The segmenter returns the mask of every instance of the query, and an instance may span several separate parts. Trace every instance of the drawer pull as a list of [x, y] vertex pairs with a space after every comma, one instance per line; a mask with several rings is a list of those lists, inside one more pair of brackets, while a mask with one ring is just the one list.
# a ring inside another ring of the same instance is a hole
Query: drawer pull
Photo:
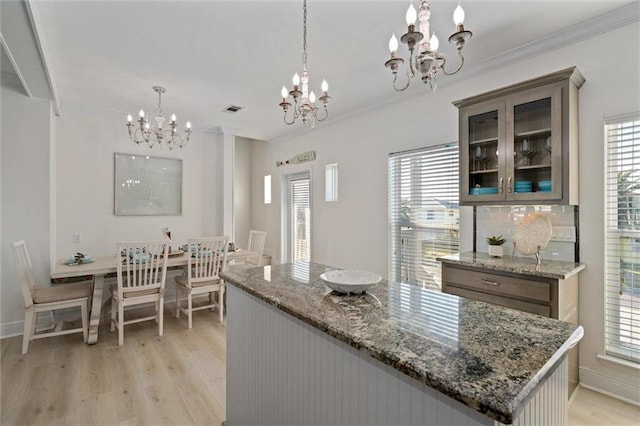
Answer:
[[499, 282], [486, 280], [485, 279], [481, 279], [481, 281], [483, 284], [495, 286], [499, 286]]

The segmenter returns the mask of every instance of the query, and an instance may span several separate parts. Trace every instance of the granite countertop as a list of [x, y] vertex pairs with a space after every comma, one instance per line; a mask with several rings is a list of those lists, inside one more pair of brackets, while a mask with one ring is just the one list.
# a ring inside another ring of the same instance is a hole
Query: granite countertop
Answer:
[[528, 258], [512, 256], [504, 256], [501, 258], [492, 257], [485, 253], [475, 252], [464, 252], [440, 257], [439, 256], [436, 260], [449, 264], [497, 271], [498, 272], [507, 272], [556, 279], [566, 279], [583, 270], [586, 266], [581, 263], [568, 262], [562, 261], [542, 260], [539, 266], [534, 258]]
[[582, 338], [583, 330], [581, 326], [425, 289], [416, 285], [395, 283], [382, 280], [363, 295], [342, 295], [330, 290], [319, 278], [321, 273], [338, 268], [312, 263], [296, 263], [245, 269], [231, 267], [221, 275], [226, 282], [295, 317], [353, 347], [367, 352], [374, 358], [490, 417], [503, 423], [510, 424], [540, 383], [551, 374], [570, 349]]

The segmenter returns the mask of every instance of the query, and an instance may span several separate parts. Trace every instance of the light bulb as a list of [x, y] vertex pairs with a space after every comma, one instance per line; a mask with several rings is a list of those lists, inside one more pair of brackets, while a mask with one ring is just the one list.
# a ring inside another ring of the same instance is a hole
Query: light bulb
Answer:
[[415, 22], [417, 18], [417, 13], [415, 8], [412, 3], [411, 3], [406, 13], [406, 22], [408, 26], [415, 25]]
[[288, 92], [285, 86], [283, 85], [281, 92], [282, 98], [285, 99], [287, 98]]
[[295, 73], [292, 79], [293, 83], [294, 86], [298, 86], [300, 83], [300, 78], [298, 74], [296, 73]]
[[145, 129], [148, 130], [150, 127], [149, 123], [146, 123], [145, 125]]
[[328, 90], [328, 83], [323, 78], [323, 81], [321, 85], [321, 90], [326, 93]]
[[191, 123], [189, 122], [186, 123], [186, 128], [189, 129], [191, 128]]
[[130, 124], [132, 121], [132, 116], [130, 115], [127, 116], [127, 120]]
[[312, 90], [309, 96], [309, 100], [312, 104], [315, 103], [316, 99], [316, 96], [314, 92]]
[[144, 118], [145, 114], [143, 110], [141, 109], [139, 113], [139, 116], [142, 118]]
[[392, 54], [397, 52], [398, 46], [398, 41], [395, 35], [395, 33], [393, 33], [389, 41], [389, 49]]
[[430, 45], [431, 51], [436, 52], [439, 46], [439, 41], [437, 37], [434, 32], [430, 40]]
[[176, 120], [176, 115], [174, 114], [172, 114], [171, 119], [171, 121], [175, 122]]
[[456, 26], [461, 25], [464, 23], [465, 15], [464, 11], [461, 6], [460, 4], [459, 4], [454, 11], [453, 15], [453, 19]]

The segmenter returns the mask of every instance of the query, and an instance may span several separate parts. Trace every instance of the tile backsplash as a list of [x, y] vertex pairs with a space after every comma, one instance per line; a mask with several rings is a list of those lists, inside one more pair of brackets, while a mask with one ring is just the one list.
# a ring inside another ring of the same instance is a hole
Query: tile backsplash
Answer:
[[[486, 240], [488, 236], [501, 235], [507, 240], [504, 246], [504, 254], [535, 258], [535, 256], [523, 256], [515, 251], [513, 243], [514, 235], [519, 224], [529, 213], [537, 212], [545, 215], [550, 219], [552, 226], [572, 226], [576, 227], [577, 207], [568, 205], [551, 206], [546, 204], [538, 206], [476, 206], [475, 245], [475, 251], [484, 253], [488, 252]], [[576, 243], [571, 242], [551, 241], [540, 253], [542, 259], [566, 261], [575, 261]]]

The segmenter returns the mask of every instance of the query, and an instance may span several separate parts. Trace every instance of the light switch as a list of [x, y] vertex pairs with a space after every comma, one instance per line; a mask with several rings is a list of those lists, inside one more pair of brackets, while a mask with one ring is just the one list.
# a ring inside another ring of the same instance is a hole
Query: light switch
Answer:
[[82, 241], [82, 234], [78, 232], [72, 234], [72, 242], [75, 243], [81, 243]]

